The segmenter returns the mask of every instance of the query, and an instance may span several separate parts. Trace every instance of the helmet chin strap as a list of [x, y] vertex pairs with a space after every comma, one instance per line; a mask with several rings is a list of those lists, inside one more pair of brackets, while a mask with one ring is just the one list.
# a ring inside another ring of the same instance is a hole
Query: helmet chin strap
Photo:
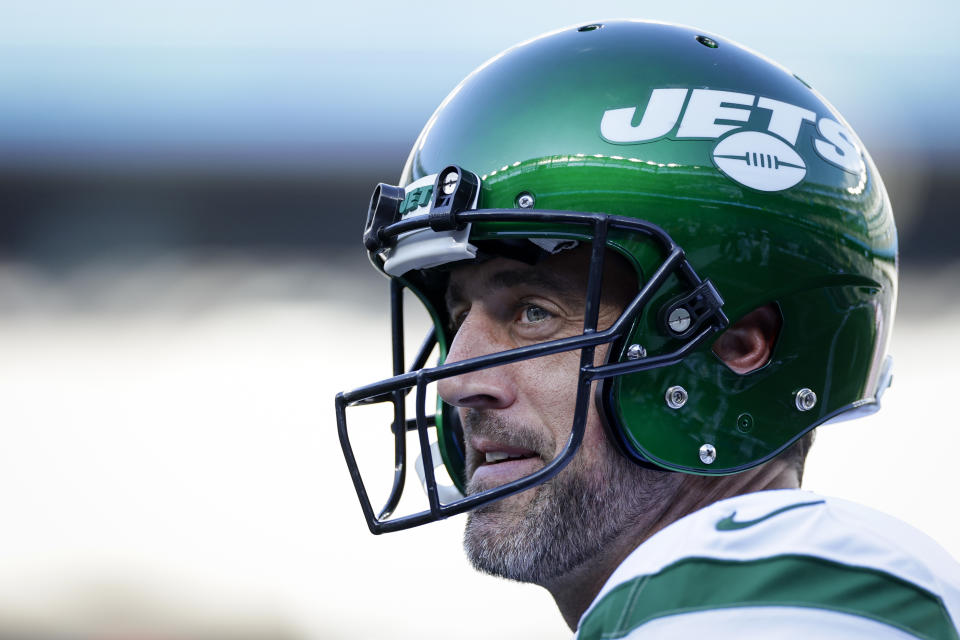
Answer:
[[[437, 483], [437, 490], [438, 496], [443, 503], [448, 504], [458, 500], [462, 500], [465, 496], [452, 483], [444, 484]], [[434, 468], [434, 475], [436, 476], [438, 469], [444, 474], [447, 474], [437, 440], [431, 440], [431, 451]], [[422, 451], [417, 457], [415, 464], [415, 468], [424, 492], [429, 495], [427, 488], [427, 481], [425, 472]]]

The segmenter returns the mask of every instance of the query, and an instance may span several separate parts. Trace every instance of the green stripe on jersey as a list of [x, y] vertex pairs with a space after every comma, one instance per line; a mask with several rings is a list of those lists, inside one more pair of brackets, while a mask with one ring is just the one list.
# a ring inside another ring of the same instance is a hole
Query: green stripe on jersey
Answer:
[[688, 558], [675, 563], [652, 575], [639, 576], [614, 588], [586, 616], [577, 636], [579, 640], [605, 640], [622, 637], [652, 619], [678, 614], [732, 607], [777, 606], [818, 608], [859, 616], [886, 624], [926, 640], [960, 640], [941, 599], [925, 589], [881, 571], [841, 564], [813, 556], [784, 556], [741, 562], [702, 558]]

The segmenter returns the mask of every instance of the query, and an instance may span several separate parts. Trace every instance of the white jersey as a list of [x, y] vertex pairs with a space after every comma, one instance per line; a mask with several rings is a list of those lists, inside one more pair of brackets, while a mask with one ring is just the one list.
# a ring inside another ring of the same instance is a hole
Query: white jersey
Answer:
[[644, 542], [616, 569], [579, 622], [577, 640], [704, 638], [715, 640], [767, 638], [806, 640], [829, 638], [884, 640], [902, 639], [957, 640], [960, 621], [960, 565], [924, 534], [896, 519], [859, 505], [795, 489], [752, 493], [721, 501], [676, 521]]

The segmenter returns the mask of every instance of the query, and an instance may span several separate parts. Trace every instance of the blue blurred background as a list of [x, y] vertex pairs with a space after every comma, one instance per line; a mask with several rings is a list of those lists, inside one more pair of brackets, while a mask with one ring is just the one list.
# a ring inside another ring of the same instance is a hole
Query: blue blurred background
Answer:
[[821, 430], [808, 463], [806, 483], [812, 489], [857, 500], [916, 524], [957, 556], [960, 551], [953, 501], [956, 374], [960, 312], [960, 180], [959, 3], [954, 0], [762, 2], [417, 2], [110, 0], [0, 0], [0, 583], [0, 638], [152, 638], [559, 638], [568, 634], [544, 591], [475, 575], [461, 555], [459, 519], [374, 539], [365, 530], [334, 432], [333, 394], [390, 374], [386, 284], [366, 263], [359, 235], [374, 184], [396, 181], [409, 148], [436, 105], [472, 69], [515, 42], [558, 28], [622, 16], [683, 23], [739, 41], [790, 68], [826, 96], [858, 131], [885, 178], [900, 228], [903, 285], [894, 340], [895, 381], [878, 416]]
[[50, 263], [169, 248], [222, 246], [309, 251], [332, 244], [355, 243], [367, 195], [377, 181], [395, 181], [410, 144], [435, 106], [468, 71], [509, 45], [552, 28], [608, 17], [640, 17], [695, 25], [747, 44], [800, 74], [839, 108], [873, 153], [890, 188], [901, 227], [905, 264], [943, 262], [954, 256], [956, 186], [960, 128], [957, 124], [960, 4], [951, 1], [810, 3], [795, 4], [690, 2], [674, 3], [607, 2], [598, 8], [568, 1], [543, 5], [509, 2], [450, 4], [435, 2], [378, 3], [280, 2], [72, 2], [43, 0], [3, 4], [0, 22], [0, 249], [21, 259]]

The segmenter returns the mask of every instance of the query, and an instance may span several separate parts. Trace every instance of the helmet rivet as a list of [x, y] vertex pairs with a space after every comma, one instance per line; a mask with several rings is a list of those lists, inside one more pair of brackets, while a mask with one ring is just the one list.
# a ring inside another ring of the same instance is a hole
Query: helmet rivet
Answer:
[[671, 330], [675, 333], [680, 334], [687, 330], [691, 323], [691, 317], [689, 311], [683, 307], [677, 307], [671, 311], [668, 317], [668, 324]]
[[459, 174], [455, 171], [451, 171], [445, 175], [443, 179], [442, 190], [445, 195], [449, 195], [453, 193], [459, 178]]
[[754, 420], [750, 413], [741, 413], [737, 418], [736, 426], [739, 431], [745, 433], [749, 432], [753, 428]]
[[700, 35], [695, 38], [701, 44], [710, 48], [718, 48], [718, 43], [714, 40], [706, 36]]
[[802, 388], [796, 394], [796, 406], [799, 411], [808, 411], [814, 408], [817, 402], [817, 396], [810, 388]]
[[672, 386], [667, 389], [665, 396], [666, 404], [672, 409], [679, 409], [685, 405], [688, 399], [688, 392], [681, 386]]
[[631, 344], [627, 349], [626, 355], [629, 360], [635, 360], [645, 358], [647, 354], [645, 349], [642, 345], [638, 344]]
[[520, 208], [532, 208], [535, 203], [535, 199], [533, 195], [527, 192], [522, 192], [516, 196], [516, 205]]
[[595, 23], [594, 24], [590, 24], [582, 26], [578, 28], [578, 32], [587, 32], [602, 28], [603, 24]]
[[717, 454], [716, 448], [711, 444], [707, 443], [702, 445], [699, 449], [699, 459], [705, 464], [712, 464], [716, 460]]

